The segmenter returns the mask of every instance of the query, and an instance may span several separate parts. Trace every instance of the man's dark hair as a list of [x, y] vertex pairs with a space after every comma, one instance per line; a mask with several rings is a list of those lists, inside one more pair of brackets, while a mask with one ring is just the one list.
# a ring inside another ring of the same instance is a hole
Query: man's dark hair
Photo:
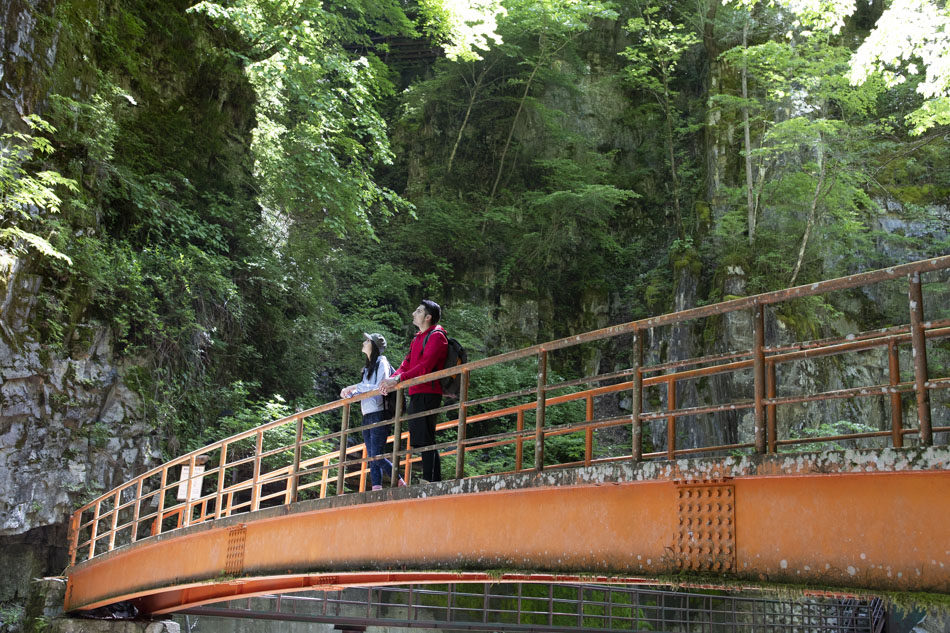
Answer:
[[421, 304], [427, 313], [431, 318], [431, 325], [437, 325], [441, 316], [441, 307], [434, 301], [427, 299], [422, 299]]

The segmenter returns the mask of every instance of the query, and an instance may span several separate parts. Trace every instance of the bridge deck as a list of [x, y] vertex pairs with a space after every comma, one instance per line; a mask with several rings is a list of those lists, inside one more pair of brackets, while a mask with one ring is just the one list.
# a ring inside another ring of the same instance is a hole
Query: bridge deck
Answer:
[[205, 523], [124, 547], [70, 569], [67, 609], [87, 608], [135, 597], [146, 612], [161, 613], [236, 596], [334, 586], [479, 579], [458, 574], [481, 572], [486, 580], [503, 568], [515, 579], [521, 574], [558, 574], [569, 580], [596, 574], [608, 582], [669, 582], [677, 577], [686, 584], [731, 583], [750, 586], [774, 582], [857, 589], [950, 592], [950, 470], [950, 452], [945, 447], [717, 460], [681, 460], [671, 463], [622, 464], [449, 482], [310, 501]]
[[[238, 595], [330, 585], [438, 580], [472, 570], [486, 579], [499, 574], [603, 574], [618, 582], [665, 578], [689, 582], [801, 582], [871, 590], [949, 591], [948, 447], [934, 448], [950, 429], [944, 405], [950, 384], [950, 314], [946, 310], [946, 283], [926, 284], [923, 275], [947, 276], [950, 255], [612, 326], [480, 360], [400, 383], [398, 389], [459, 373], [460, 397], [442, 408], [457, 439], [432, 447], [455, 461], [455, 482], [355, 495], [345, 493], [366, 490], [367, 458], [362, 446], [349, 446], [349, 440], [366, 428], [350, 423], [354, 403], [377, 392], [328, 403], [240, 433], [156, 467], [77, 509], [70, 522], [67, 609], [82, 609], [135, 597], [145, 611], [161, 611]], [[766, 341], [767, 308], [784, 302], [893, 281], [906, 278], [909, 323], [833, 338], [810, 341]], [[752, 349], [651, 364], [644, 362], [644, 337], [660, 328], [725, 315], [749, 326]], [[631, 367], [554, 383], [548, 382], [549, 354], [607, 340], [632, 350]], [[822, 438], [794, 432], [805, 405], [849, 401], [876, 401], [886, 420], [854, 432], [835, 429]], [[872, 350], [882, 358], [878, 372], [855, 372], [865, 383], [842, 386], [782, 384], [788, 366], [832, 358], [838, 366]], [[537, 380], [508, 393], [469, 394], [469, 385], [487, 368], [536, 362]], [[408, 446], [401, 398], [397, 398], [390, 459], [408, 481], [420, 449]], [[678, 403], [678, 390], [700, 381], [725, 380], [747, 393], [729, 393], [718, 402]], [[510, 472], [466, 480], [466, 461], [479, 451], [495, 451]], [[725, 424], [722, 445], [682, 446], [683, 429], [697, 420], [713, 429]], [[552, 437], [584, 438], [583, 461], [552, 458]], [[814, 446], [860, 446], [870, 451], [786, 456], [781, 452]], [[594, 434], [608, 428], [630, 442], [596, 455]], [[658, 447], [645, 440], [645, 424], [657, 432]], [[697, 454], [746, 456], [691, 461]], [[595, 403], [607, 400], [608, 414], [597, 418]], [[621, 394], [629, 398], [629, 414], [616, 408]], [[924, 309], [935, 293], [937, 310]]]

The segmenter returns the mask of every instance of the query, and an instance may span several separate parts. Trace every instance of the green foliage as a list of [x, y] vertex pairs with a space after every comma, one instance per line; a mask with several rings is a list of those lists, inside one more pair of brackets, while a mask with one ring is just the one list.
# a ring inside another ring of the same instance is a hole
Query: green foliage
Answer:
[[489, 50], [491, 43], [500, 44], [501, 39], [497, 32], [497, 16], [506, 12], [499, 0], [454, 1], [434, 0], [419, 0], [418, 5], [420, 14], [423, 19], [423, 30], [430, 38], [442, 44], [449, 59], [456, 60], [471, 61], [481, 59], [479, 51]]
[[[805, 231], [806, 223], [814, 222], [815, 232], [805, 245], [809, 250], [805, 254], [838, 250], [844, 254], [866, 249], [866, 223], [861, 221], [863, 214], [876, 211], [875, 205], [862, 186], [867, 179], [861, 170], [861, 150], [866, 138], [866, 130], [847, 126], [841, 121], [797, 117], [774, 124], [763, 140], [763, 147], [756, 155], [773, 154], [773, 160], [784, 164], [770, 168], [776, 172], [771, 180], [763, 184], [760, 196], [770, 213], [766, 216], [770, 229], [786, 234], [799, 235]], [[786, 169], [791, 154], [802, 158], [802, 148], [813, 147], [817, 161], [806, 154], [795, 169]], [[787, 265], [794, 264], [799, 243], [790, 242], [783, 257]], [[781, 244], [775, 243], [769, 251], [773, 254], [781, 251]]]
[[700, 39], [683, 24], [674, 23], [664, 15], [670, 7], [636, 5], [638, 15], [627, 21], [626, 30], [634, 40], [634, 44], [624, 49], [620, 54], [630, 62], [624, 69], [626, 82], [636, 91], [651, 95], [660, 111], [665, 149], [663, 160], [669, 172], [669, 194], [672, 199], [672, 215], [677, 234], [681, 239], [687, 235], [687, 230], [699, 228], [683, 214], [681, 199], [684, 193], [680, 181], [688, 177], [689, 165], [679, 154], [677, 146], [681, 139], [690, 133], [690, 126], [687, 118], [681, 112], [677, 87], [678, 64], [690, 47], [694, 46]]
[[[593, 281], [585, 272], [603, 271], [619, 260], [623, 250], [612, 228], [620, 216], [623, 205], [637, 197], [636, 193], [606, 183], [606, 158], [589, 152], [578, 159], [547, 159], [534, 162], [540, 172], [542, 187], [525, 193], [523, 203], [518, 205], [523, 212], [507, 219], [510, 231], [521, 235], [520, 247], [512, 254], [520, 271], [543, 271], [544, 278], [565, 293], [578, 292]], [[543, 284], [542, 278], [535, 277], [524, 280], [539, 286]]]
[[51, 229], [55, 232], [57, 227], [48, 216], [59, 212], [62, 200], [56, 189], [74, 192], [78, 191], [77, 183], [53, 170], [43, 170], [36, 167], [44, 157], [48, 157], [54, 150], [49, 140], [40, 134], [54, 134], [56, 129], [37, 115], [29, 115], [21, 119], [32, 133], [14, 132], [0, 135], [0, 245], [4, 245], [15, 255], [21, 255], [32, 249], [44, 257], [58, 259], [71, 264], [70, 258], [52, 245], [49, 240], [37, 234]]
[[670, 87], [670, 83], [677, 70], [677, 66], [687, 49], [699, 41], [696, 35], [688, 31], [685, 25], [675, 23], [664, 17], [660, 17], [661, 8], [657, 6], [647, 6], [641, 9], [641, 15], [627, 20], [626, 29], [636, 41], [636, 45], [628, 47], [620, 54], [631, 62], [625, 69], [626, 79], [637, 88], [653, 93], [664, 108], [670, 107], [669, 103], [675, 96]]
[[819, 296], [809, 296], [785, 302], [776, 307], [775, 315], [781, 322], [793, 332], [797, 340], [815, 340], [831, 334], [823, 329], [824, 325], [842, 317], [842, 313], [829, 302], [828, 298]]
[[[806, 438], [817, 438], [856, 433], [874, 432], [878, 430], [866, 424], [844, 420], [833, 422], [824, 422], [815, 427], [808, 428], [800, 427], [791, 429], [789, 435], [791, 439]], [[844, 450], [849, 447], [842, 444], [843, 440], [833, 442], [816, 442], [781, 446], [778, 452], [804, 452], [813, 451]]]
[[[239, 408], [233, 409], [222, 409], [221, 415], [202, 430], [202, 436], [196, 439], [196, 444], [187, 448], [192, 450], [256, 427], [291, 415], [295, 411], [279, 394], [263, 400], [254, 399], [251, 392], [252, 385], [238, 382], [231, 385], [231, 391], [221, 403], [224, 407], [229, 401]], [[270, 451], [294, 445], [296, 439], [296, 423], [280, 425], [264, 434], [263, 450]], [[330, 430], [323, 419], [312, 416], [304, 420], [304, 438], [314, 438], [328, 434]], [[333, 442], [323, 441], [309, 444], [303, 448], [302, 458], [309, 459], [333, 450]], [[235, 444], [229, 461], [254, 453], [255, 441], [253, 437]], [[286, 466], [288, 455], [292, 458], [292, 451], [275, 454], [265, 465]]]
[[274, 224], [293, 223], [341, 235], [355, 229], [370, 230], [367, 220], [372, 212], [388, 213], [404, 204], [397, 194], [378, 185], [372, 178], [372, 166], [392, 162], [385, 122], [378, 112], [378, 101], [392, 92], [386, 68], [375, 56], [353, 58], [343, 46], [369, 42], [369, 32], [384, 35], [412, 35], [413, 28], [398, 3], [356, 2], [345, 8], [311, 1], [288, 5], [270, 0], [246, 0], [225, 6], [209, 2], [200, 2], [189, 10], [203, 13], [219, 24], [235, 29], [245, 46], [235, 51], [246, 63], [248, 77], [258, 96], [253, 147], [261, 203], [271, 210]]
[[24, 608], [21, 605], [15, 604], [9, 605], [0, 605], [0, 623], [11, 630], [21, 622], [24, 616], [25, 612]]
[[50, 630], [52, 626], [51, 618], [46, 616], [40, 615], [32, 620], [30, 628], [30, 633], [44, 633]]
[[[947, 252], [946, 224], [927, 209], [948, 197], [947, 137], [939, 130], [908, 145], [904, 118], [922, 103], [910, 83], [885, 91], [882, 77], [850, 86], [848, 62], [857, 41], [793, 24], [788, 14], [761, 6], [750, 17], [750, 46], [736, 46], [744, 13], [680, 3], [666, 5], [514, 0], [457, 5], [426, 0], [414, 15], [398, 1], [331, 2], [258, 0], [184, 5], [123, 0], [106, 11], [79, 0], [60, 2], [40, 26], [64, 54], [49, 70], [49, 126], [34, 118], [30, 132], [4, 135], [0, 180], [4, 202], [0, 239], [14, 254], [39, 253], [32, 271], [44, 279], [32, 325], [47, 354], [81, 352], [85, 323], [108, 324], [129, 369], [122, 377], [142, 395], [172, 454], [336, 395], [359, 372], [361, 332], [380, 331], [390, 340], [389, 357], [398, 363], [410, 340], [409, 314], [421, 297], [432, 296], [445, 306], [444, 325], [477, 357], [594, 327], [589, 305], [605, 305], [611, 323], [671, 310], [675, 272], [690, 271], [700, 304], [721, 295], [716, 271], [732, 263], [745, 269], [752, 293], [927, 254]], [[752, 246], [746, 238], [739, 142], [731, 136], [743, 109], [749, 109], [759, 226]], [[472, 393], [486, 395], [535, 385], [533, 360], [475, 372]], [[801, 304], [778, 315], [795, 332], [822, 332], [838, 315], [836, 305]], [[398, 42], [454, 46], [452, 57], [431, 63], [400, 60]], [[582, 457], [582, 433], [549, 438], [548, 459], [567, 462]], [[512, 453], [484, 451], [472, 467], [486, 472], [511, 467]], [[580, 403], [550, 408], [547, 423], [558, 426], [584, 419]], [[531, 306], [522, 331], [498, 318], [512, 307]], [[564, 356], [550, 375], [576, 376], [584, 358]], [[920, 228], [896, 235], [880, 229], [884, 219], [905, 220]], [[487, 434], [513, 429], [513, 416], [476, 432]], [[748, 68], [749, 97], [740, 97], [737, 69]], [[886, 301], [862, 310], [889, 315], [897, 310]], [[900, 202], [884, 214], [879, 198]], [[927, 101], [938, 123], [940, 101]]]
[[752, 90], [747, 101], [726, 95], [713, 100], [725, 112], [738, 113], [740, 107], [749, 107], [752, 132], [758, 137], [750, 153], [754, 178], [752, 195], [758, 216], [754, 245], [744, 244], [745, 190], [723, 186], [721, 192], [732, 208], [720, 217], [713, 229], [714, 243], [705, 246], [729, 254], [723, 262], [742, 266], [749, 273], [749, 292], [761, 292], [808, 280], [846, 274], [877, 257], [881, 235], [873, 229], [881, 213], [877, 196], [894, 192], [881, 184], [878, 163], [888, 142], [882, 138], [890, 126], [876, 117], [884, 95], [883, 82], [875, 79], [854, 87], [848, 80], [850, 52], [825, 30], [805, 34], [793, 29], [791, 40], [772, 35], [765, 41], [745, 48], [738, 46], [726, 51], [721, 58], [729, 67], [747, 68]]
[[915, 136], [922, 134], [927, 130], [936, 126], [945, 126], [950, 125], [950, 97], [943, 96], [927, 100], [916, 110], [907, 115], [906, 120]]
[[900, 84], [911, 78], [919, 95], [924, 99], [921, 105], [906, 116], [913, 135], [919, 135], [936, 126], [950, 125], [950, 74], [947, 70], [950, 57], [950, 8], [923, 0], [901, 0], [888, 6], [870, 34], [855, 53], [850, 80], [860, 84], [878, 76], [889, 86]]

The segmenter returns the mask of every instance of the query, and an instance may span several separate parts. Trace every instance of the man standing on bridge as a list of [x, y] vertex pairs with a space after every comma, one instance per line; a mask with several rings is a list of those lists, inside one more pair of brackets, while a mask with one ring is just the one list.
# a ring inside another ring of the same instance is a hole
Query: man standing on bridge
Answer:
[[[391, 376], [379, 384], [380, 390], [384, 395], [402, 380], [407, 380], [443, 369], [448, 347], [448, 342], [444, 329], [438, 325], [441, 315], [441, 307], [433, 301], [424, 299], [412, 314], [412, 323], [418, 330], [411, 343], [409, 352], [401, 364]], [[440, 382], [436, 380], [408, 387], [409, 401], [407, 415], [435, 409], [441, 405], [442, 389]], [[435, 444], [435, 430], [438, 413], [409, 420], [410, 446], [415, 449]], [[422, 470], [422, 479], [426, 481], [441, 481], [440, 455], [436, 449], [421, 452]]]

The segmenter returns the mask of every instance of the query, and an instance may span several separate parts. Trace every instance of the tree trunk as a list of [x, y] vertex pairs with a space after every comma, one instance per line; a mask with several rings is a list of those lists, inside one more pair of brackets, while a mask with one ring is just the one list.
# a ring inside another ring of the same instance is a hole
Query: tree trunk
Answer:
[[801, 268], [808, 240], [816, 222], [817, 210], [817, 206], [821, 196], [825, 175], [825, 166], [823, 158], [823, 146], [820, 132], [816, 149], [819, 173], [818, 180], [810, 207], [805, 229], [799, 251], [797, 261], [788, 286], [794, 286], [796, 280]]
[[499, 182], [503, 172], [505, 159], [506, 155], [511, 143], [516, 125], [528, 96], [532, 82], [537, 72], [548, 60], [552, 58], [572, 40], [574, 36], [564, 40], [560, 45], [553, 49], [545, 51], [544, 38], [539, 36], [539, 53], [537, 61], [525, 85], [525, 89], [519, 102], [519, 105], [508, 134], [504, 148], [500, 159], [499, 166], [486, 207], [490, 206], [496, 193]]
[[710, 106], [709, 100], [721, 91], [721, 65], [718, 58], [720, 53], [718, 44], [715, 38], [715, 18], [720, 4], [719, 0], [710, 0], [706, 7], [703, 22], [703, 45], [709, 66], [706, 93], [707, 104], [705, 137], [706, 141], [706, 187], [707, 197], [717, 219], [723, 211], [718, 208], [718, 200], [722, 179], [726, 168], [724, 159], [726, 150], [722, 142], [720, 125], [722, 118], [721, 108]]
[[473, 91], [470, 98], [462, 123], [460, 127], [454, 144], [451, 151], [446, 171], [447, 175], [451, 173], [454, 160], [459, 145], [472, 109], [476, 93], [477, 92]]
[[511, 143], [517, 122], [523, 109], [524, 104], [528, 96], [532, 82], [544, 59], [542, 55], [534, 67], [527, 81], [514, 118], [511, 126], [500, 158], [498, 170], [494, 181], [486, 207], [490, 205], [493, 200], [496, 193], [499, 182], [503, 172], [506, 155]]
[[495, 62], [488, 65], [479, 73], [473, 86], [470, 92], [470, 97], [462, 123], [458, 131], [457, 136], [449, 157], [446, 173], [450, 175], [458, 148], [475, 102], [484, 79], [488, 72]]
[[[753, 197], [753, 176], [751, 152], [751, 144], [749, 118], [747, 101], [748, 97], [747, 76], [747, 63], [744, 56], [741, 74], [741, 87], [744, 104], [742, 108], [745, 162], [748, 223], [748, 244], [753, 246], [756, 224], [756, 209]], [[747, 52], [748, 17], [743, 26], [742, 42], [743, 52]]]
[[665, 124], [671, 175], [671, 182], [674, 204], [675, 223], [676, 223], [678, 236], [681, 238], [685, 237], [684, 228], [681, 214], [675, 156], [674, 140], [672, 128], [672, 107], [666, 74], [663, 77]]

